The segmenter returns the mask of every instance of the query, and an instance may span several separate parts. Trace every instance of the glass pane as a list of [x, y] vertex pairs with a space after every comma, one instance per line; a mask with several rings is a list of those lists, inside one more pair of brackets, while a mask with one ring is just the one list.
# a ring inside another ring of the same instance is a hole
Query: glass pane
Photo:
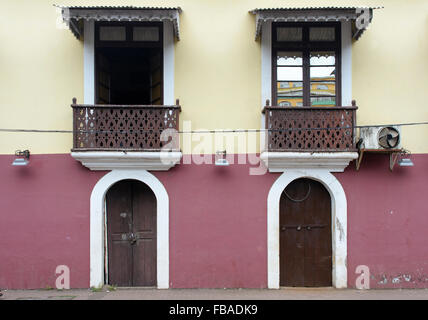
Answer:
[[281, 89], [290, 88], [290, 82], [278, 82], [278, 89]]
[[277, 105], [280, 106], [288, 106], [293, 107], [302, 106], [303, 104], [303, 97], [278, 97], [277, 101]]
[[310, 98], [311, 102], [311, 106], [328, 107], [336, 106], [336, 98], [334, 97], [312, 97]]
[[126, 28], [123, 26], [101, 26], [99, 30], [99, 37], [101, 41], [125, 41], [126, 39]]
[[311, 41], [334, 41], [335, 39], [335, 28], [333, 27], [312, 27], [314, 28], [310, 28], [309, 35], [310, 42]]
[[285, 52], [281, 51], [277, 53], [277, 65], [280, 66], [301, 66], [303, 62], [302, 56], [302, 52]]
[[303, 84], [304, 83], [300, 82], [286, 81], [288, 82], [278, 82], [277, 88], [277, 92], [278, 96], [301, 96], [303, 91]]
[[133, 30], [133, 41], [152, 41], [156, 42], [159, 41], [159, 29], [156, 27], [134, 27]]
[[310, 55], [310, 64], [313, 65], [321, 65], [319, 66], [328, 65], [335, 65], [335, 53], [333, 52], [311, 52]]
[[311, 67], [310, 69], [310, 73], [311, 81], [322, 81], [324, 80], [335, 81], [335, 67]]
[[277, 30], [277, 41], [302, 41], [302, 28], [290, 27], [283, 27], [275, 29]]
[[277, 80], [281, 81], [288, 80], [303, 81], [303, 68], [301, 67], [277, 67]]
[[335, 83], [334, 81], [324, 81], [322, 82], [311, 82], [311, 96], [335, 96], [336, 92]]

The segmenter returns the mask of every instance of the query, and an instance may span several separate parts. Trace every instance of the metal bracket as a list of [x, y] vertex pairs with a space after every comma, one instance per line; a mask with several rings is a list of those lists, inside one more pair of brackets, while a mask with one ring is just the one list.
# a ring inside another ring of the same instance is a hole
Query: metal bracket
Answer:
[[393, 167], [394, 167], [397, 161], [400, 154], [405, 153], [405, 149], [389, 149], [391, 150], [385, 149], [359, 149], [358, 151], [359, 155], [357, 160], [356, 161], [356, 170], [358, 171], [360, 167], [363, 157], [365, 152], [387, 154], [389, 154], [389, 167], [390, 171], [393, 171]]

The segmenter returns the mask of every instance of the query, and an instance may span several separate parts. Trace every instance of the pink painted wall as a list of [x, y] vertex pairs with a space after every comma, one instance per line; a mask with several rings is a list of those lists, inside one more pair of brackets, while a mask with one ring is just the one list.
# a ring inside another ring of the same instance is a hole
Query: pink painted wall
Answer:
[[[180, 165], [167, 172], [154, 173], [164, 185], [170, 197], [170, 286], [174, 288], [211, 287], [242, 287], [263, 288], [267, 286], [267, 269], [266, 200], [270, 188], [279, 174], [249, 176], [250, 165], [236, 165], [217, 167], [213, 165]], [[12, 167], [13, 156], [0, 156], [0, 288], [39, 288], [55, 286], [55, 268], [62, 263], [71, 268], [71, 287], [89, 287], [89, 200], [92, 189], [105, 172], [92, 172], [67, 155], [33, 155], [29, 167]], [[426, 236], [428, 228], [428, 207], [425, 202], [428, 194], [425, 184], [428, 179], [428, 155], [413, 155], [415, 167], [388, 169], [388, 158], [384, 155], [374, 155], [364, 158], [360, 171], [356, 172], [352, 163], [344, 173], [335, 174], [344, 187], [348, 201], [348, 275], [350, 288], [355, 285], [355, 267], [362, 264], [367, 265], [372, 273], [371, 287], [428, 287], [428, 255]]]
[[[232, 165], [223, 169], [212, 165], [182, 165], [165, 172], [154, 173], [164, 185], [170, 196], [170, 287], [266, 287], [267, 270], [266, 243], [266, 201], [268, 192], [277, 174], [249, 176], [249, 165]], [[55, 287], [55, 266], [65, 264], [71, 268], [71, 287], [89, 287], [89, 203], [91, 191], [96, 183], [106, 172], [94, 172], [87, 169], [68, 155], [33, 155], [27, 167], [11, 167], [14, 156], [0, 156], [0, 262], [0, 288], [34, 288]]]
[[415, 167], [403, 167], [395, 166], [393, 172], [389, 172], [389, 157], [385, 155], [366, 155], [363, 160], [360, 171], [356, 172], [353, 164], [343, 173], [336, 174], [344, 189], [348, 200], [348, 285], [355, 288], [355, 270], [358, 265], [367, 265], [372, 276], [370, 283], [371, 288], [399, 288], [428, 287], [428, 195], [428, 155], [412, 155]]
[[267, 236], [266, 203], [269, 190], [279, 174], [249, 175], [250, 166], [234, 164], [227, 167], [220, 167], [213, 165], [181, 165], [168, 172], [154, 173], [166, 187], [170, 198], [170, 257], [171, 261], [170, 282], [172, 288], [237, 288], [241, 287], [262, 288], [267, 287]]
[[82, 166], [68, 155], [31, 155], [29, 165], [25, 167], [15, 167], [11, 165], [15, 156], [0, 156], [0, 288], [36, 288], [55, 287], [55, 270], [57, 265], [67, 265], [71, 270], [71, 287], [89, 287], [89, 197], [93, 187], [103, 173], [99, 172], [91, 172]]

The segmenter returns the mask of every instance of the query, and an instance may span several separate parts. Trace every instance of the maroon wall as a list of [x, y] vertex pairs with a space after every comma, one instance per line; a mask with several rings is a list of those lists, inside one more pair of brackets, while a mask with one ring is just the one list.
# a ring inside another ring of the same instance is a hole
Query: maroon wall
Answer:
[[91, 172], [82, 166], [69, 155], [31, 155], [29, 165], [24, 167], [11, 166], [14, 156], [0, 156], [0, 288], [36, 288], [55, 287], [55, 270], [57, 265], [66, 265], [71, 269], [70, 277], [71, 287], [89, 287], [89, 202], [92, 189], [104, 172]]
[[[170, 286], [177, 288], [204, 287], [267, 287], [267, 246], [266, 203], [269, 190], [279, 174], [249, 175], [249, 165], [233, 165], [226, 167], [193, 164], [176, 166], [169, 171], [154, 173], [164, 185], [170, 197]], [[106, 172], [92, 172], [67, 155], [32, 155], [28, 167], [12, 167], [13, 156], [0, 156], [0, 288], [39, 288], [55, 286], [55, 267], [64, 263], [71, 268], [71, 287], [89, 287], [89, 203], [91, 191], [96, 183]], [[428, 212], [425, 200], [428, 194], [425, 184], [428, 179], [428, 155], [413, 155], [415, 166], [410, 168], [396, 168], [390, 173], [387, 155], [365, 156], [360, 171], [356, 172], [352, 163], [345, 172], [335, 174], [344, 187], [348, 202], [348, 280], [350, 288], [355, 286], [355, 268], [359, 265], [367, 265], [372, 273], [371, 287], [428, 287], [428, 254], [426, 236], [428, 228]]]
[[357, 173], [354, 163], [343, 173], [336, 174], [344, 189], [348, 200], [348, 285], [354, 288], [357, 275], [355, 271], [358, 265], [368, 265], [371, 276], [370, 287], [375, 288], [383, 288], [428, 287], [428, 207], [427, 203], [428, 195], [428, 155], [412, 155], [415, 167], [400, 167], [396, 165], [391, 173], [389, 169], [389, 156], [384, 154], [364, 155], [361, 168]]
[[180, 288], [237, 288], [241, 287], [262, 288], [267, 286], [267, 221], [266, 217], [267, 197], [271, 186], [279, 174], [249, 175], [250, 166], [234, 164], [227, 167], [220, 167], [213, 165], [182, 165], [167, 172], [155, 173], [167, 189], [170, 199], [170, 257], [171, 261], [170, 282], [171, 287]]

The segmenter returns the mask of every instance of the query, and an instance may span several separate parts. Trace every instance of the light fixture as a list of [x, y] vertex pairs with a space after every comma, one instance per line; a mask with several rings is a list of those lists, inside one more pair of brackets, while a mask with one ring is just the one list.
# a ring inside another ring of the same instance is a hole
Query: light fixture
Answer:
[[226, 151], [224, 150], [222, 151], [217, 151], [216, 154], [216, 158], [215, 165], [218, 166], [229, 166], [229, 163], [226, 158]]
[[414, 164], [412, 160], [410, 158], [410, 154], [411, 154], [409, 150], [407, 150], [403, 149], [403, 153], [402, 151], [399, 156], [400, 156], [398, 161], [397, 162], [399, 166], [404, 167], [409, 167], [414, 166]]
[[401, 158], [400, 160], [399, 158], [398, 165], [401, 166], [414, 166], [414, 164], [410, 158]]
[[29, 150], [25, 150], [23, 151], [17, 150], [14, 155], [18, 157], [13, 161], [12, 165], [15, 166], [24, 166], [28, 165], [29, 161], [30, 154]]

